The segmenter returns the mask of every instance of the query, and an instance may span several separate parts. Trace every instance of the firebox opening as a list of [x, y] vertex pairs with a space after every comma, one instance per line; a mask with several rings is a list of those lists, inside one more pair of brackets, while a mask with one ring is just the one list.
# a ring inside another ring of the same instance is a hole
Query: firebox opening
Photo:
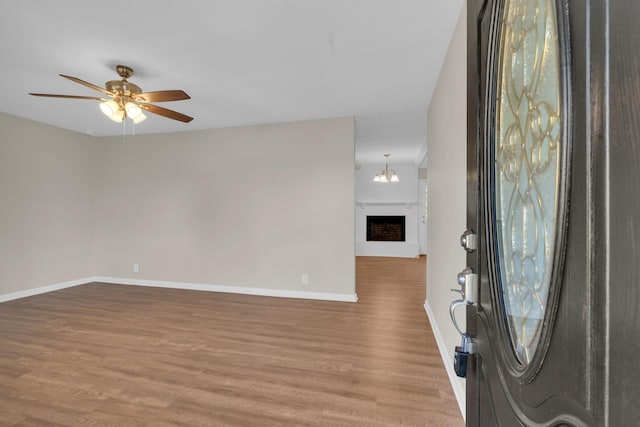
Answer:
[[405, 216], [367, 216], [367, 241], [405, 241]]

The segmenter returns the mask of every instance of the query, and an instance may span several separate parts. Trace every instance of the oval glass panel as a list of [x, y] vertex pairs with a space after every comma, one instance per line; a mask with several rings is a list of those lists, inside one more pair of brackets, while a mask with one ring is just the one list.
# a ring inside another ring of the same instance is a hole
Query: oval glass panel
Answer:
[[517, 360], [523, 365], [528, 365], [535, 353], [540, 338], [550, 287], [557, 228], [559, 188], [561, 129], [559, 49], [556, 13], [554, 2], [550, 0], [505, 0], [503, 19], [501, 25], [497, 88], [494, 161], [493, 167], [495, 190], [493, 201], [499, 285], [502, 298], [506, 324]]

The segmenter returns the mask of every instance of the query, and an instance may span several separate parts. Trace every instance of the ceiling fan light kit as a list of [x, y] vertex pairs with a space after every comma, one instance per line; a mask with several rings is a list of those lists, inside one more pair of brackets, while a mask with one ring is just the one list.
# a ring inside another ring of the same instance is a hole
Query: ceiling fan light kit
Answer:
[[32, 93], [29, 95], [46, 97], [97, 100], [101, 101], [100, 110], [112, 121], [120, 123], [128, 116], [135, 124], [142, 123], [147, 117], [142, 110], [168, 118], [186, 123], [190, 122], [193, 118], [178, 112], [151, 104], [151, 102], [164, 102], [190, 99], [190, 96], [181, 90], [170, 90], [150, 92], [143, 92], [141, 88], [126, 80], [134, 74], [133, 68], [122, 65], [117, 65], [116, 71], [122, 80], [113, 80], [106, 82], [104, 88], [71, 76], [60, 74], [60, 76], [98, 91], [107, 96], [106, 98], [84, 96]]
[[124, 111], [120, 107], [116, 101], [112, 100], [108, 100], [101, 103], [100, 105], [100, 109], [107, 117], [115, 122], [121, 122], [124, 118]]

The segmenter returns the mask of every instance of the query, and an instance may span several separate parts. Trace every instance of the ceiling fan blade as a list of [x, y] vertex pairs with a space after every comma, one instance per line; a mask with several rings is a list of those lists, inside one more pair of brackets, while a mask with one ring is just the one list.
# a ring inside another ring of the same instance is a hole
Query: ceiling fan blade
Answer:
[[113, 96], [113, 94], [105, 89], [103, 88], [75, 77], [60, 74], [60, 76], [85, 86], [103, 93], [110, 96]]
[[193, 120], [193, 118], [178, 112], [161, 107], [155, 105], [142, 103], [139, 104], [141, 108], [152, 113], [166, 117], [172, 119], [187, 123]]
[[166, 90], [162, 91], [145, 92], [139, 94], [135, 97], [144, 102], [164, 102], [191, 99], [188, 94], [181, 90]]
[[108, 99], [104, 98], [86, 96], [64, 95], [56, 94], [52, 94], [34, 93], [30, 93], [28, 94], [33, 96], [48, 97], [59, 98], [80, 99], [94, 100], [101, 101], [105, 101]]

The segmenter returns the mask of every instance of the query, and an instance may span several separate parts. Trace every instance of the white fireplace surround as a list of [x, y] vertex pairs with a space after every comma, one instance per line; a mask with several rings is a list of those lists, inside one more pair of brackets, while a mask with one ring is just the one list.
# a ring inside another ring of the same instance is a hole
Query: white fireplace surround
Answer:
[[[355, 211], [356, 253], [357, 256], [378, 256], [401, 257], [419, 257], [418, 227], [418, 210], [416, 201], [399, 201], [395, 202], [357, 202]], [[366, 224], [367, 216], [405, 216], [405, 230], [406, 242], [368, 242], [366, 239]]]

